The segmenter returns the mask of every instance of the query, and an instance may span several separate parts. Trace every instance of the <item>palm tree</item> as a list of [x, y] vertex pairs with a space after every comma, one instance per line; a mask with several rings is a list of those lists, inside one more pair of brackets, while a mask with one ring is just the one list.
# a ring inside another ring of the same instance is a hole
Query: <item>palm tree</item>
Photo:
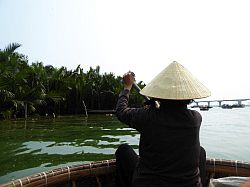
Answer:
[[4, 113], [8, 111], [12, 111], [12, 108], [14, 104], [13, 100], [15, 97], [15, 82], [14, 75], [18, 70], [18, 65], [17, 61], [24, 56], [20, 56], [14, 51], [22, 45], [15, 43], [11, 43], [13, 44], [10, 44], [3, 50], [0, 49], [0, 99], [1, 97], [0, 103], [1, 105], [0, 112]]
[[68, 104], [68, 106], [74, 114], [82, 113], [83, 109], [85, 110], [84, 107], [84, 96], [86, 85], [86, 76], [84, 73], [82, 68], [81, 68], [79, 64], [76, 69], [68, 72], [68, 84], [71, 89], [70, 92], [68, 92], [67, 100], [71, 102], [67, 102]]
[[[123, 79], [119, 76], [117, 77], [112, 73], [108, 73], [100, 74], [100, 65], [95, 68], [90, 67], [90, 68], [85, 74], [79, 64], [75, 70], [69, 71], [64, 67], [59, 68], [55, 68], [52, 66], [44, 66], [42, 62], [33, 63], [29, 67], [28, 62], [28, 57], [15, 51], [22, 45], [15, 43], [11, 43], [3, 50], [0, 49], [0, 113], [1, 113], [7, 116], [14, 112], [19, 112], [20, 115], [24, 115], [27, 119], [27, 113], [37, 112], [41, 113], [78, 114], [83, 112], [83, 105], [86, 101], [87, 108], [92, 109], [113, 109], [115, 106], [117, 97], [122, 87], [121, 80]], [[137, 92], [132, 91], [131, 97], [131, 101], [139, 105], [142, 103], [142, 99]]]
[[88, 104], [90, 106], [89, 108], [93, 109], [95, 108], [100, 109], [100, 99], [101, 87], [102, 77], [100, 74], [100, 68], [98, 65], [95, 69], [91, 67], [90, 67], [89, 71], [86, 72], [86, 79], [85, 96], [87, 101], [89, 101]]
[[41, 81], [40, 82], [36, 81], [36, 77], [35, 73], [32, 68], [28, 65], [28, 61], [27, 57], [14, 51], [22, 45], [14, 43], [15, 44], [9, 44], [4, 50], [0, 50], [0, 73], [1, 71], [0, 80], [0, 91], [1, 95], [4, 99], [3, 101], [6, 106], [7, 103], [7, 108], [4, 110], [9, 110], [18, 111], [25, 114], [25, 118], [27, 118], [28, 109], [31, 111], [35, 111], [35, 106], [42, 103], [42, 100], [44, 96], [44, 88]]
[[[50, 65], [51, 66], [45, 66], [46, 77], [46, 81], [45, 85], [46, 89], [46, 94], [45, 99], [48, 112], [47, 110], [48, 113], [58, 113], [60, 116], [61, 112], [61, 103], [66, 100], [66, 96], [71, 87], [68, 86], [67, 75], [67, 69], [64, 67], [62, 67], [58, 69]], [[56, 110], [58, 107], [58, 111]]]

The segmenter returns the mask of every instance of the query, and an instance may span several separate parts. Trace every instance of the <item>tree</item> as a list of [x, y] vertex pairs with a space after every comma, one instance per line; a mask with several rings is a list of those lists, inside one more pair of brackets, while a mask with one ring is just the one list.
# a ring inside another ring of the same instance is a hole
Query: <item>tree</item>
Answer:
[[[14, 112], [16, 115], [28, 117], [26, 116], [35, 112], [43, 115], [55, 113], [56, 114], [83, 114], [85, 102], [88, 109], [114, 109], [118, 95], [122, 88], [121, 82], [122, 78], [120, 76], [116, 77], [113, 73], [100, 74], [100, 65], [93, 69], [92, 67], [85, 73], [79, 64], [74, 70], [68, 71], [66, 67], [55, 68], [50, 65], [44, 66], [42, 62], [37, 62], [30, 65], [28, 63], [28, 57], [15, 51], [22, 45], [15, 43], [11, 43], [3, 50], [0, 49], [0, 113], [6, 117], [11, 116]], [[142, 104], [142, 98], [138, 93], [133, 91], [130, 98], [132, 102], [138, 106]]]
[[28, 110], [34, 113], [35, 109], [35, 105], [41, 104], [44, 96], [44, 88], [41, 81], [37, 83], [35, 74], [32, 68], [28, 65], [28, 61], [27, 57], [14, 51], [22, 45], [16, 43], [8, 45], [5, 49], [0, 51], [0, 73], [1, 71], [0, 80], [0, 89], [1, 97], [4, 98], [2, 105], [6, 107], [0, 109], [3, 111], [11, 111], [18, 112], [25, 115], [25, 119], [27, 116]]

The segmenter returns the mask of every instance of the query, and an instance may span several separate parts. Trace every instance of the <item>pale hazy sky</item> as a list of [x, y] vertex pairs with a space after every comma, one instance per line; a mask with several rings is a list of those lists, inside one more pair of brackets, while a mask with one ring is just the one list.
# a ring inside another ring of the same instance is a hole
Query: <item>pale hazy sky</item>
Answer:
[[249, 24], [250, 12], [250, 1], [246, 0], [168, 0], [122, 0], [13, 0], [0, 0], [0, 48], [2, 49], [12, 42], [23, 44], [18, 51], [28, 56], [30, 62], [41, 61], [46, 65], [50, 64], [56, 67], [64, 66], [70, 69], [75, 69], [79, 63], [87, 71], [90, 66], [95, 67], [100, 64], [101, 72], [112, 72], [116, 75], [123, 75], [126, 71], [131, 70], [135, 72], [137, 81], [142, 80], [147, 83], [164, 68], [173, 61], [177, 61], [183, 65], [211, 90], [212, 94], [211, 99], [223, 99], [250, 98], [249, 76], [250, 72], [250, 28]]

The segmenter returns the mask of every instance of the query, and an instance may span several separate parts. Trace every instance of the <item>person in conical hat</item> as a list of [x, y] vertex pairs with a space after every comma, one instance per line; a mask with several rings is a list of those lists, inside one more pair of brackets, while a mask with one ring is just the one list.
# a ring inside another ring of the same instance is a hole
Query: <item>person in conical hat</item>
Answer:
[[187, 106], [193, 99], [204, 98], [211, 95], [210, 91], [187, 70], [187, 69], [177, 62], [173, 62], [161, 72], [147, 85], [139, 92], [143, 95], [149, 97], [153, 100], [159, 101], [161, 107], [155, 107], [155, 105], [150, 105], [150, 107], [132, 108], [128, 106], [130, 90], [132, 89], [135, 79], [133, 73], [128, 72], [123, 75], [124, 89], [119, 96], [116, 108], [116, 116], [122, 122], [135, 129], [140, 133], [139, 152], [139, 158], [132, 148], [126, 144], [120, 145], [116, 152], [117, 166], [116, 178], [117, 186], [131, 186], [135, 187], [148, 186], [155, 186], [159, 187], [163, 186], [180, 187], [201, 187], [203, 182], [204, 168], [200, 166], [205, 164], [205, 150], [200, 146], [199, 135], [199, 130], [201, 125], [202, 117], [198, 111], [188, 109]]

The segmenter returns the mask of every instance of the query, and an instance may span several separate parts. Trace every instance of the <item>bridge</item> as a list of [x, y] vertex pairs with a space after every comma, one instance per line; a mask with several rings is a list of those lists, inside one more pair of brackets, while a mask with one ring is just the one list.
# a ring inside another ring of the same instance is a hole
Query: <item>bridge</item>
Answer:
[[242, 102], [245, 101], [250, 100], [250, 99], [226, 99], [224, 100], [206, 100], [198, 101], [194, 101], [195, 104], [196, 102], [196, 106], [199, 106], [199, 103], [205, 103], [203, 102], [207, 103], [207, 106], [210, 107], [210, 104], [213, 102], [218, 102], [219, 103], [219, 107], [223, 106], [222, 105], [222, 101], [223, 102], [231, 101], [229, 102], [234, 101], [238, 102], [238, 105], [242, 105]]

